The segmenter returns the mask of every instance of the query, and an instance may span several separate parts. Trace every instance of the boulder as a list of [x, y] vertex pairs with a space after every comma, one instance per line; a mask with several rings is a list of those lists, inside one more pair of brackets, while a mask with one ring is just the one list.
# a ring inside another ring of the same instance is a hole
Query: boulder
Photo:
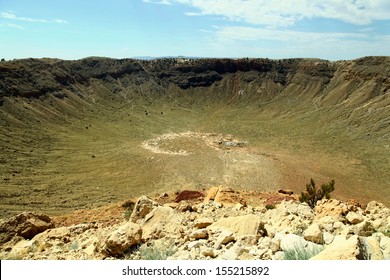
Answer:
[[364, 213], [369, 221], [371, 222], [375, 230], [378, 231], [386, 232], [386, 231], [390, 232], [390, 209], [386, 207], [381, 203], [375, 201], [371, 201], [373, 202], [368, 203]]
[[189, 237], [193, 239], [204, 239], [208, 237], [208, 231], [205, 229], [198, 229], [191, 233]]
[[331, 217], [336, 221], [342, 221], [344, 216], [348, 213], [348, 207], [346, 204], [335, 199], [322, 199], [317, 202], [315, 209], [316, 214], [316, 218], [319, 219], [323, 217]]
[[313, 260], [351, 260], [362, 259], [362, 256], [360, 248], [360, 244], [358, 236], [349, 236], [351, 237], [341, 235], [335, 237], [332, 243], [321, 252], [315, 256], [310, 259]]
[[153, 210], [147, 215], [145, 216], [144, 221], [141, 225], [143, 232], [142, 237], [146, 240], [153, 239], [157, 239], [161, 238], [165, 236], [169, 236], [174, 238], [178, 238], [182, 236], [183, 230], [182, 219], [174, 209], [167, 207], [159, 206]]
[[346, 217], [347, 221], [352, 224], [357, 224], [362, 222], [363, 221], [363, 217], [359, 214], [354, 212], [349, 212]]
[[187, 246], [188, 250], [190, 250], [194, 248], [198, 248], [206, 244], [205, 243], [204, 241], [196, 240], [195, 241], [189, 242]]
[[201, 247], [201, 251], [200, 249], [202, 255], [206, 257], [208, 257], [215, 258], [217, 254], [215, 250], [212, 248], [206, 247], [205, 246]]
[[212, 224], [214, 222], [213, 219], [209, 218], [200, 218], [195, 220], [194, 225], [195, 227], [200, 229], [205, 228]]
[[174, 201], [178, 203], [182, 201], [193, 200], [201, 198], [205, 197], [204, 196], [204, 194], [198, 191], [185, 190], [181, 192], [180, 192]]
[[235, 192], [233, 189], [225, 187], [220, 187], [214, 199], [215, 202], [219, 202], [220, 203], [224, 206], [229, 206], [238, 204], [238, 203], [244, 206], [247, 206], [246, 202], [239, 193]]
[[11, 240], [15, 236], [20, 236], [26, 239], [32, 239], [36, 235], [46, 230], [54, 227], [54, 224], [50, 217], [44, 214], [35, 213], [31, 212], [24, 212], [8, 219], [2, 221], [0, 225], [0, 245]]
[[308, 243], [302, 236], [300, 236], [293, 234], [285, 234], [287, 235], [282, 235], [276, 239], [280, 238], [280, 249], [284, 251], [288, 250], [292, 250], [296, 248], [297, 248], [305, 247]]
[[294, 192], [292, 190], [288, 189], [280, 189], [279, 188], [278, 193], [288, 195], [293, 195]]
[[380, 244], [377, 238], [373, 237], [360, 237], [360, 242], [362, 247], [363, 258], [369, 260], [383, 260], [384, 258], [381, 248], [380, 249]]
[[384, 236], [382, 236], [380, 240], [380, 247], [383, 253], [384, 259], [389, 260], [390, 260], [390, 237]]
[[314, 211], [306, 204], [301, 204], [294, 201], [282, 201], [275, 209], [269, 210], [264, 213], [262, 220], [266, 224], [272, 225], [273, 228], [277, 231], [288, 233], [295, 233], [300, 231], [300, 234], [303, 230], [302, 229], [309, 226], [312, 222], [314, 218]]
[[216, 241], [215, 242], [214, 248], [218, 250], [219, 249], [220, 249], [222, 245], [224, 245], [228, 243], [236, 240], [236, 238], [232, 232], [225, 230], [223, 230], [219, 235]]
[[323, 232], [323, 236], [324, 244], [328, 245], [332, 243], [334, 239], [334, 235], [328, 232]]
[[132, 213], [129, 219], [130, 222], [136, 223], [140, 221], [142, 219], [154, 209], [159, 206], [159, 204], [148, 197], [146, 196], [141, 196], [137, 201], [135, 205]]
[[104, 253], [106, 253], [110, 256], [121, 256], [124, 252], [124, 251], [128, 250], [131, 246], [139, 244], [141, 242], [142, 232], [140, 225], [131, 222], [127, 222], [111, 233], [107, 238], [104, 243]]
[[208, 227], [208, 229], [213, 232], [216, 232], [220, 230], [226, 230], [231, 232], [237, 237], [241, 236], [254, 235], [259, 235], [259, 229], [261, 225], [260, 217], [253, 214], [246, 215], [234, 217], [221, 218]]
[[323, 242], [323, 234], [321, 230], [321, 229], [317, 223], [312, 223], [303, 233], [303, 235], [305, 240], [320, 244], [324, 243]]
[[218, 192], [220, 187], [213, 187], [209, 189], [205, 197], [204, 202], [204, 203], [208, 203], [210, 201], [214, 201], [215, 198]]

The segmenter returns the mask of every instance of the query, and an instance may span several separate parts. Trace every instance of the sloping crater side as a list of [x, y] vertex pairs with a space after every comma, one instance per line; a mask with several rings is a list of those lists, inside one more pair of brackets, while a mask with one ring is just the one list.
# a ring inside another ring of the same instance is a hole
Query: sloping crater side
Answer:
[[[92, 57], [80, 60], [68, 61], [53, 59], [26, 59], [0, 62], [0, 216], [8, 216], [23, 210], [39, 210], [52, 214], [83, 208], [89, 208], [143, 194], [177, 190], [188, 187], [201, 189], [216, 185], [227, 185], [232, 187], [270, 191], [284, 187], [300, 192], [312, 176], [318, 182], [336, 179], [336, 197], [353, 198], [363, 201], [378, 200], [386, 204], [390, 203], [390, 57], [367, 57], [351, 61], [332, 62], [318, 59], [292, 59], [280, 60], [258, 59], [191, 59], [177, 58], [152, 60], [116, 59]], [[166, 153], [155, 153], [142, 147], [143, 142], [169, 134], [229, 135], [246, 143], [245, 147], [224, 146], [217, 150], [194, 138], [180, 138], [163, 143], [165, 149], [191, 151], [187, 157]]]

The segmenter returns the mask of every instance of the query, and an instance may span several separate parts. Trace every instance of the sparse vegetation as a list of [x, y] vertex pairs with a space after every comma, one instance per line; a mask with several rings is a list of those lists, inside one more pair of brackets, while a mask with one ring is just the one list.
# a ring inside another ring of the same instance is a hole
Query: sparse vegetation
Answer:
[[330, 197], [330, 193], [334, 191], [335, 187], [335, 182], [333, 179], [327, 184], [322, 184], [320, 189], [317, 189], [315, 181], [311, 178], [310, 183], [306, 185], [306, 191], [302, 192], [299, 198], [300, 202], [305, 202], [312, 208], [314, 208], [318, 201], [324, 198], [329, 199]]
[[285, 256], [284, 259], [287, 260], [308, 260], [319, 253], [324, 249], [322, 246], [314, 247], [310, 247], [303, 245], [305, 244], [297, 245], [297, 244], [290, 248], [289, 249], [284, 251]]
[[277, 207], [273, 204], [269, 204], [265, 205], [265, 207], [267, 210], [271, 210], [276, 208]]
[[162, 242], [160, 243], [154, 242], [150, 244], [144, 244], [139, 247], [140, 257], [143, 260], [165, 260], [176, 252], [173, 241], [170, 241], [166, 242]]

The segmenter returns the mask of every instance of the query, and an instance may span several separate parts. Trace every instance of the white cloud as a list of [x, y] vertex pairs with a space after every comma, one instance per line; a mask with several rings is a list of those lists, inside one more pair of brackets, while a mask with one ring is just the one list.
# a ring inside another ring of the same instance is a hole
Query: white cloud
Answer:
[[0, 26], [2, 26], [14, 28], [22, 30], [23, 30], [25, 29], [21, 26], [16, 24], [10, 23], [6, 23], [4, 24], [0, 24]]
[[63, 24], [68, 24], [68, 21], [61, 19], [56, 19], [54, 20], [53, 21], [53, 22]]
[[1, 12], [0, 15], [1, 18], [5, 18], [5, 19], [21, 21], [27, 22], [42, 23], [49, 23], [51, 22], [65, 24], [63, 23], [68, 23], [66, 20], [58, 19], [53, 20], [41, 19], [25, 17], [19, 17], [14, 14], [15, 13], [7, 12]]
[[306, 32], [296, 31], [285, 29], [261, 28], [252, 27], [232, 26], [228, 26], [224, 27], [214, 27], [216, 30], [216, 37], [220, 39], [231, 40], [249, 41], [264, 40], [268, 40], [284, 42], [304, 42], [316, 40], [331, 41], [350, 38], [357, 39], [366, 39], [367, 35], [360, 33], [344, 33], [330, 32], [326, 33], [310, 32]]
[[[320, 0], [293, 0], [289, 1], [271, 0], [167, 0], [158, 0], [160, 1], [143, 0], [144, 2], [151, 3], [171, 4], [176, 3], [187, 5], [198, 10], [195, 14], [223, 16], [231, 21], [242, 21], [250, 24], [272, 26], [290, 26], [305, 18], [312, 18], [317, 17], [331, 19], [335, 19], [357, 25], [363, 25], [368, 24], [375, 20], [390, 20], [390, 1], [386, 0], [330, 0], [326, 1]], [[189, 15], [194, 15], [193, 11], [186, 14]]]
[[218, 27], [214, 26], [214, 33], [208, 33], [209, 38], [208, 45], [210, 51], [213, 55], [231, 57], [243, 56], [256, 57], [284, 58], [289, 57], [314, 57], [334, 60], [341, 59], [350, 59], [370, 55], [388, 55], [388, 47], [390, 44], [390, 36], [382, 36], [364, 33], [330, 32], [319, 33], [295, 31], [287, 29], [260, 28], [250, 27], [234, 26]]
[[167, 5], [171, 5], [171, 1], [169, 0], [142, 0], [143, 2], [153, 4]]

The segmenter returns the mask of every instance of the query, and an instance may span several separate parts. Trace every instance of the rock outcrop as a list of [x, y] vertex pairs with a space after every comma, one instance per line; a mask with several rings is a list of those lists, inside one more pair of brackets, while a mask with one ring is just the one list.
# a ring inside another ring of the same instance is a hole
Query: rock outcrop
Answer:
[[[308, 206], [295, 201], [283, 201], [270, 210], [264, 207], [240, 206], [230, 204], [225, 206], [212, 200], [205, 202], [194, 202], [185, 210], [179, 208], [181, 203], [162, 205], [146, 197], [141, 197], [131, 215], [134, 219], [117, 224], [107, 226], [95, 223], [79, 224], [67, 227], [49, 228], [53, 226], [47, 216], [25, 214], [16, 216], [2, 223], [14, 226], [2, 227], [3, 233], [17, 234], [18, 238], [5, 239], [0, 249], [0, 258], [5, 259], [151, 259], [159, 258], [178, 259], [235, 259], [239, 260], [266, 259], [283, 259], [344, 260], [370, 259], [375, 260], [390, 259], [390, 227], [387, 222], [389, 209], [382, 204], [372, 201], [367, 208], [362, 208], [332, 199], [321, 201], [316, 209], [312, 209]], [[14, 221], [37, 220], [40, 216], [48, 224], [40, 228], [41, 233], [25, 235], [27, 226], [15, 227]], [[356, 214], [360, 219], [351, 219]]]
[[46, 215], [42, 214], [35, 213], [29, 212], [25, 212], [10, 218], [0, 223], [0, 245], [10, 240], [15, 237], [21, 237], [27, 239], [31, 239], [36, 235], [46, 230], [55, 227], [50, 217]]

